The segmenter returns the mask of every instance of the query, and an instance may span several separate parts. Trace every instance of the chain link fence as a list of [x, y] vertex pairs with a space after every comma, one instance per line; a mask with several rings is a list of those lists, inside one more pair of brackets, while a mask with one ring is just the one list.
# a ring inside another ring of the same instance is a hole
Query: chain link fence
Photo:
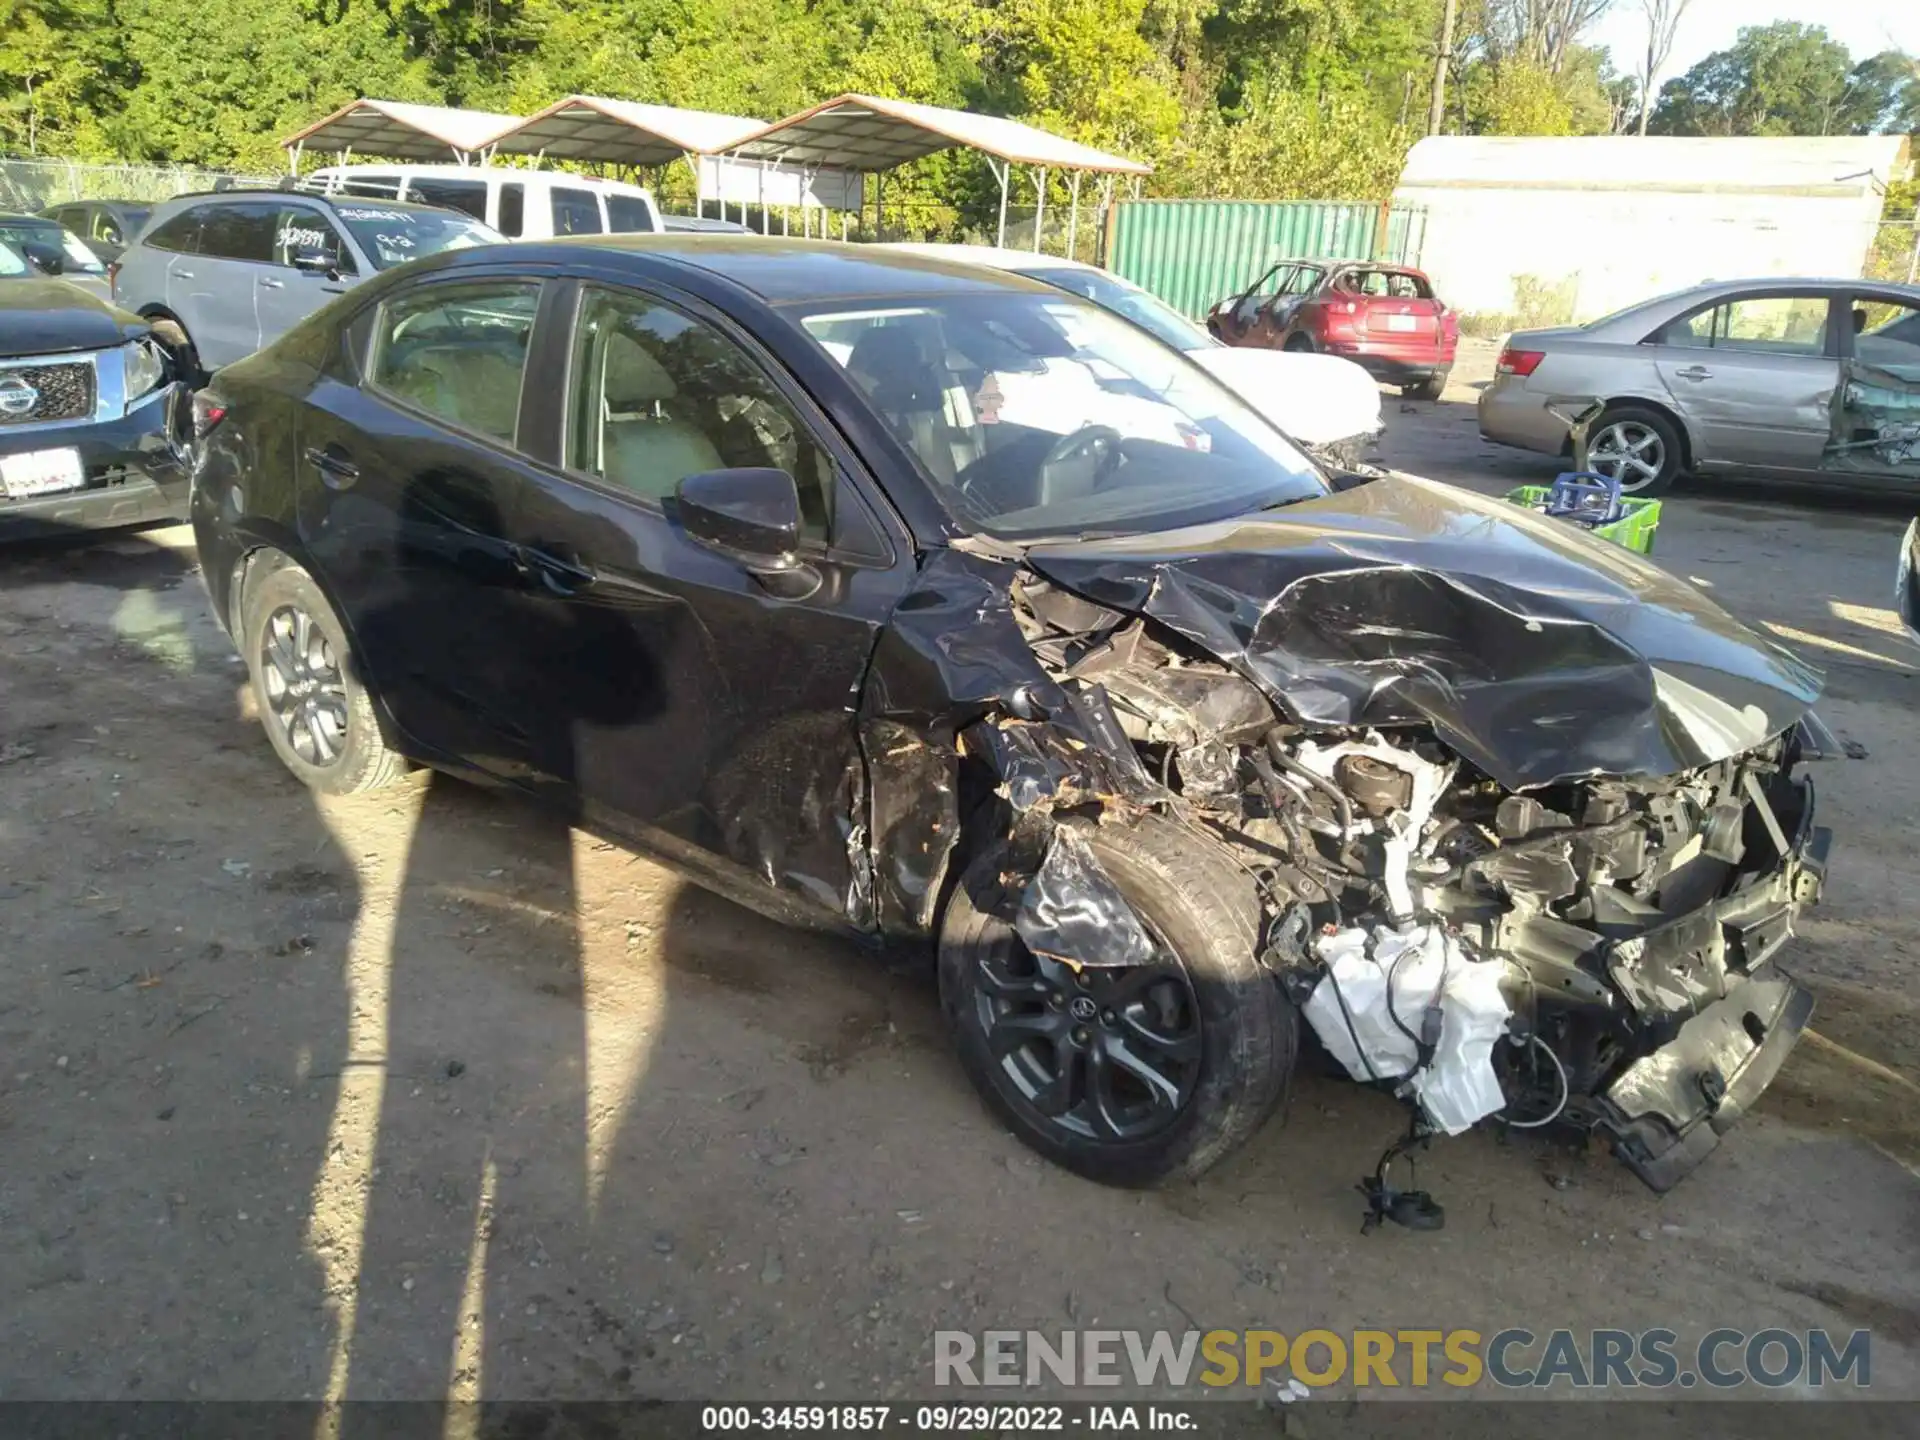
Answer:
[[[702, 212], [706, 219], [724, 218], [745, 225], [755, 233], [865, 242], [959, 243], [991, 246], [997, 244], [999, 229], [997, 213], [989, 222], [967, 217], [957, 208], [930, 202], [897, 202], [890, 198], [878, 227], [871, 206], [857, 213], [788, 207], [706, 203]], [[1101, 263], [1108, 209], [1083, 202], [1076, 212], [1064, 204], [1047, 206], [1040, 248], [1048, 256], [1068, 256], [1089, 263]], [[1034, 251], [1038, 207], [1009, 205], [1006, 215], [1005, 242], [1008, 249]]]
[[1881, 223], [1868, 254], [1864, 275], [1868, 279], [1908, 284], [1920, 283], [1920, 219]]
[[242, 176], [192, 167], [86, 163], [75, 161], [40, 159], [0, 159], [0, 209], [18, 212], [36, 212], [54, 205], [90, 199], [154, 202], [182, 193], [210, 190], [225, 184], [272, 185], [272, 178]]

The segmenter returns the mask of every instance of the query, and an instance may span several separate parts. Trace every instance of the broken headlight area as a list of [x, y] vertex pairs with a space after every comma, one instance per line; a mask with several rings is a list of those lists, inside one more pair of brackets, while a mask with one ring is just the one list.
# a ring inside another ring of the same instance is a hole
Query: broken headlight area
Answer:
[[[1594, 777], [1510, 790], [1448, 748], [1427, 725], [1332, 728], [1294, 723], [1251, 681], [1153, 621], [1109, 610], [1029, 576], [1014, 586], [1014, 619], [1058, 693], [1086, 712], [1068, 729], [1003, 714], [979, 722], [963, 737], [969, 752], [989, 757], [1007, 803], [1030, 827], [1058, 809], [1163, 808], [1208, 831], [1240, 859], [1266, 913], [1265, 960], [1324, 1047], [1354, 1079], [1388, 1088], [1413, 1106], [1423, 1129], [1454, 1135], [1485, 1119], [1522, 1129], [1558, 1125], [1600, 1133], [1647, 1184], [1664, 1190], [1700, 1161], [1770, 1080], [1807, 1021], [1811, 998], [1772, 965], [1799, 908], [1820, 893], [1828, 835], [1814, 827], [1812, 785], [1800, 775], [1800, 728], [1710, 765], [1659, 778]], [[1126, 963], [1102, 952], [1103, 934], [1142, 943], [1119, 895], [1089, 876], [1090, 855], [1042, 842], [1030, 846], [1030, 889], [1018, 927], [1031, 946], [1074, 964]]]

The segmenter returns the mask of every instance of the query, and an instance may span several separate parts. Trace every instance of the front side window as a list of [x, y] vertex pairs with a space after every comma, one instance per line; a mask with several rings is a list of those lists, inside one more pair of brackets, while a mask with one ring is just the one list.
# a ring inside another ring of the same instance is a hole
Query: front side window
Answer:
[[17, 278], [32, 275], [33, 269], [21, 254], [3, 239], [0, 239], [0, 278]]
[[341, 201], [333, 211], [379, 271], [433, 254], [499, 242], [502, 237], [489, 227], [466, 216], [444, 211]]
[[949, 512], [965, 527], [1015, 541], [1050, 536], [1130, 533], [1240, 514], [1325, 494], [1325, 484], [1311, 461], [1239, 399], [1178, 353], [1116, 315], [1071, 295], [979, 292], [862, 308], [820, 309], [800, 316], [801, 327], [847, 372], [877, 413], [920, 463]]
[[598, 202], [593, 192], [578, 189], [557, 187], [551, 191], [552, 233], [557, 236], [602, 233], [603, 229]]
[[299, 256], [321, 257], [339, 274], [353, 274], [356, 268], [342, 236], [323, 212], [305, 206], [284, 205], [276, 218], [273, 257], [275, 263], [291, 266]]
[[273, 260], [275, 230], [279, 212], [278, 204], [264, 201], [222, 204], [208, 207], [203, 215], [198, 253], [212, 257], [266, 263]]
[[1854, 333], [1854, 353], [1861, 361], [1909, 380], [1920, 380], [1920, 305], [1861, 296], [1853, 301], [1850, 320]]
[[665, 502], [688, 475], [732, 467], [772, 467], [795, 478], [806, 536], [823, 541], [831, 534], [834, 464], [780, 391], [736, 343], [708, 324], [665, 305], [630, 295], [588, 288], [583, 295], [575, 340], [567, 446], [569, 467], [653, 502]]
[[1296, 296], [1309, 294], [1318, 287], [1325, 273], [1321, 268], [1310, 266], [1300, 266], [1293, 269], [1287, 276], [1284, 284], [1278, 293], [1287, 296]]
[[524, 209], [525, 187], [521, 182], [503, 182], [500, 188], [498, 228], [501, 234], [509, 238], [517, 238], [522, 235], [524, 227]]
[[1661, 334], [1662, 343], [1683, 348], [1706, 348], [1739, 352], [1816, 357], [1825, 354], [1829, 301], [1823, 296], [1748, 296], [1735, 298], [1670, 323]]
[[610, 192], [606, 196], [609, 230], [614, 233], [649, 233], [655, 228], [649, 205], [643, 197]]
[[486, 220], [488, 185], [484, 180], [469, 180], [416, 176], [408, 181], [408, 198], [430, 205], [461, 211], [482, 222]]
[[521, 388], [539, 295], [535, 281], [429, 285], [391, 298], [378, 312], [369, 377], [372, 383], [406, 404], [452, 426], [511, 444], [516, 436]]

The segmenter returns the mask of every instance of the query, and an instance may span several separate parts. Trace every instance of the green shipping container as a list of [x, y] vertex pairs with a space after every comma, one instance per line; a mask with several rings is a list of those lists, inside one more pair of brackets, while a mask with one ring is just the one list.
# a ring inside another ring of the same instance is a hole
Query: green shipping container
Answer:
[[1387, 210], [1385, 234], [1377, 237], [1383, 211], [1377, 203], [1317, 202], [1251, 202], [1220, 200], [1140, 200], [1118, 204], [1107, 267], [1197, 320], [1219, 300], [1242, 292], [1276, 261], [1287, 258], [1379, 259], [1418, 266], [1425, 214], [1417, 208], [1394, 207]]

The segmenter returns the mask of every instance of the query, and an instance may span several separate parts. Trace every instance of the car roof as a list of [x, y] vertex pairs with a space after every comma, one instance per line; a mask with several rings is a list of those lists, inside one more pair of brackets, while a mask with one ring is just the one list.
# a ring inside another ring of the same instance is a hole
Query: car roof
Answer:
[[482, 179], [500, 178], [521, 181], [529, 179], [556, 184], [581, 185], [630, 193], [649, 193], [644, 187], [606, 178], [517, 166], [487, 165], [461, 165], [456, 163], [395, 161], [358, 163], [321, 167], [302, 178], [310, 180], [318, 176], [337, 177], [348, 181], [357, 173], [390, 174], [404, 171], [409, 174], [451, 178]]
[[894, 242], [885, 248], [907, 253], [1010, 271], [1049, 269], [1093, 270], [1098, 268], [1069, 258], [1016, 248], [949, 243]]
[[42, 226], [51, 226], [58, 227], [58, 222], [47, 216], [17, 212], [0, 212], [0, 223], [24, 223]]
[[447, 207], [375, 196], [328, 195], [310, 191], [261, 186], [257, 188], [239, 188], [221, 191], [191, 192], [170, 197], [154, 208], [177, 208], [187, 201], [196, 204], [229, 203], [281, 199], [301, 199], [327, 206], [342, 205], [437, 214], [465, 214]]
[[[1002, 290], [1057, 295], [1052, 288], [1020, 276], [884, 245], [698, 232], [653, 232], [624, 235], [579, 236], [514, 247], [548, 257], [586, 250], [608, 258], [642, 256], [666, 261], [676, 268], [707, 273], [773, 306], [822, 299], [880, 298], [946, 292]], [[459, 251], [453, 263], [484, 264], [491, 246]]]

